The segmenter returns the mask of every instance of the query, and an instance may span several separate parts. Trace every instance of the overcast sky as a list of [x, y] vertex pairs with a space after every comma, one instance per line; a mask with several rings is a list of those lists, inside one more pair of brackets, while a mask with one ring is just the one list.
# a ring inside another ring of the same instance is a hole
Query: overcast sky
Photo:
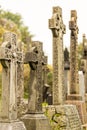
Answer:
[[55, 6], [60, 6], [62, 9], [63, 21], [66, 26], [66, 34], [64, 36], [64, 46], [68, 47], [70, 44], [70, 32], [68, 27], [68, 23], [70, 19], [70, 12], [71, 10], [75, 10], [77, 11], [78, 19], [78, 25], [79, 29], [78, 40], [80, 43], [82, 40], [82, 35], [84, 32], [87, 36], [87, 0], [0, 0], [0, 4], [2, 9], [8, 10], [14, 13], [20, 13], [23, 19], [25, 25], [29, 27], [29, 31], [36, 36], [32, 39], [35, 40], [43, 42], [43, 48], [46, 55], [48, 55], [48, 63], [51, 64], [52, 64], [52, 33], [50, 29], [48, 27], [48, 18], [49, 20], [52, 16], [52, 7]]

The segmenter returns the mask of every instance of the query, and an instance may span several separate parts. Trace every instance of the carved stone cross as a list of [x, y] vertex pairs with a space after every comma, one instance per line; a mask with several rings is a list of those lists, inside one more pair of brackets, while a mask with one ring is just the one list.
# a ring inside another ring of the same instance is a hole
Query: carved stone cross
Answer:
[[70, 52], [70, 76], [71, 74], [70, 79], [70, 94], [79, 94], [79, 85], [78, 70], [78, 44], [77, 46], [78, 42], [77, 39], [78, 41], [78, 33], [77, 18], [77, 12], [74, 10], [72, 10], [71, 13], [71, 19], [69, 23], [69, 28], [71, 31], [70, 39], [71, 37], [70, 41], [71, 39]]
[[17, 63], [19, 62], [23, 62], [22, 52], [21, 54], [20, 50], [19, 52], [17, 46], [17, 41], [16, 34], [10, 32], [6, 32], [4, 35], [3, 39], [4, 39], [1, 47], [0, 48], [0, 59], [2, 66], [2, 96], [1, 113], [1, 119], [8, 121], [15, 120], [17, 119], [17, 94], [16, 96], [17, 92]]
[[31, 51], [28, 51], [25, 55], [25, 63], [29, 64], [31, 68], [30, 74], [30, 78], [29, 91], [29, 96], [28, 109], [28, 113], [41, 113], [42, 111], [43, 94], [43, 90], [42, 75], [42, 68], [43, 64], [46, 64], [47, 62], [47, 56], [46, 58], [43, 54], [42, 45], [42, 43], [38, 41], [34, 41], [33, 43], [32, 41], [32, 46], [30, 50]]
[[49, 27], [52, 31], [53, 37], [53, 105], [63, 104], [65, 99], [64, 80], [64, 61], [63, 46], [63, 35], [65, 32], [65, 25], [63, 24], [62, 15], [62, 9], [59, 7], [53, 7], [53, 15], [51, 19], [49, 19]]

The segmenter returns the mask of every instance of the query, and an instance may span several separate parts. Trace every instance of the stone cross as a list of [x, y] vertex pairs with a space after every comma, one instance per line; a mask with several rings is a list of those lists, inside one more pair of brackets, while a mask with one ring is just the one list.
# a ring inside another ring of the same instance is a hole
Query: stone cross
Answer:
[[85, 83], [85, 92], [87, 95], [87, 39], [85, 34], [83, 34], [83, 58], [84, 62], [83, 60], [84, 64], [84, 69], [85, 75], [84, 73]]
[[65, 25], [63, 24], [62, 15], [62, 9], [59, 7], [53, 7], [53, 15], [51, 19], [49, 19], [49, 27], [52, 31], [53, 35], [53, 105], [63, 104], [64, 102], [65, 97], [64, 78], [64, 61], [63, 46], [63, 35], [65, 32]]
[[24, 62], [30, 65], [31, 69], [30, 73], [30, 77], [29, 92], [29, 97], [28, 101], [29, 99], [28, 106], [28, 113], [41, 113], [42, 111], [43, 94], [43, 90], [42, 75], [42, 65], [47, 63], [47, 56], [46, 58], [43, 54], [42, 45], [42, 43], [38, 41], [34, 41], [33, 43], [32, 41], [32, 46], [30, 50], [31, 51], [28, 51], [25, 55], [25, 57]]
[[22, 54], [21, 52], [17, 50], [17, 41], [16, 34], [10, 32], [6, 32], [4, 35], [3, 39], [4, 39], [2, 46], [0, 48], [0, 59], [2, 66], [2, 96], [1, 113], [1, 120], [7, 121], [8, 122], [12, 120], [16, 120], [17, 118], [17, 94], [16, 96], [17, 90], [17, 63], [23, 62], [22, 58]]
[[78, 70], [78, 53], [77, 55], [78, 51], [78, 45], [77, 47], [78, 41], [77, 42], [78, 38], [78, 33], [77, 18], [77, 12], [74, 10], [72, 10], [71, 13], [71, 19], [69, 23], [69, 29], [71, 30], [71, 34], [70, 37], [71, 41], [69, 42], [71, 42], [70, 47], [70, 94], [79, 94], [79, 85]]

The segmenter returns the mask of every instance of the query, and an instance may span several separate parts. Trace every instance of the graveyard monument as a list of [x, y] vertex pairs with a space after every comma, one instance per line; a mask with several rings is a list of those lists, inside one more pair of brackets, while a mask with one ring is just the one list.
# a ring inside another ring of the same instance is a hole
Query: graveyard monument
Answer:
[[78, 33], [77, 18], [77, 14], [76, 10], [71, 10], [71, 18], [69, 24], [69, 29], [71, 30], [70, 39], [70, 93], [67, 97], [67, 101], [66, 101], [67, 103], [76, 105], [82, 122], [82, 124], [86, 124], [87, 121], [86, 110], [85, 102], [83, 101], [82, 100], [82, 96], [80, 95], [81, 93], [80, 94], [79, 82], [78, 67]]
[[43, 91], [42, 74], [42, 66], [47, 63], [47, 58], [48, 57], [44, 56], [42, 45], [42, 43], [38, 41], [34, 41], [33, 43], [32, 41], [32, 45], [30, 49], [26, 52], [24, 62], [26, 63], [24, 64], [29, 64], [31, 69], [30, 72], [29, 89], [28, 87], [29, 91], [28, 107], [28, 111], [27, 112], [21, 119], [24, 123], [27, 129], [28, 130], [41, 130], [39, 129], [46, 130], [44, 129], [49, 130], [50, 130], [49, 122], [47, 118], [43, 113], [42, 110], [43, 95]]
[[49, 19], [49, 27], [52, 31], [53, 37], [53, 104], [51, 107], [49, 104], [49, 106], [45, 108], [48, 114], [48, 118], [49, 117], [51, 121], [52, 119], [51, 125], [52, 129], [70, 130], [82, 130], [81, 122], [76, 108], [75, 105], [70, 105], [65, 104], [66, 96], [66, 89], [64, 85], [64, 59], [63, 42], [63, 35], [65, 32], [65, 25], [63, 23], [62, 14], [62, 10], [58, 5], [57, 7], [53, 7], [53, 15], [51, 19]]
[[1, 106], [0, 123], [0, 130], [26, 130], [23, 122], [18, 119], [17, 114], [17, 64], [23, 62], [22, 55], [21, 51], [18, 51], [17, 44], [17, 39], [16, 34], [15, 34], [11, 32], [5, 32], [3, 38], [3, 42], [0, 48], [0, 59], [2, 66], [2, 91]]
[[59, 7], [53, 7], [53, 14], [52, 19], [49, 19], [49, 27], [52, 31], [53, 37], [53, 105], [56, 105], [63, 104], [65, 99], [65, 95], [64, 80], [64, 61], [63, 46], [63, 35], [65, 32], [65, 25], [63, 24], [62, 15], [62, 9]]

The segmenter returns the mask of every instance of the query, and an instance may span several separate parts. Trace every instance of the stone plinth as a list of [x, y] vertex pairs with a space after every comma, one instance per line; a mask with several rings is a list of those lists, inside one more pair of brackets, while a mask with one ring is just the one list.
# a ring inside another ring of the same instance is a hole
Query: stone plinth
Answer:
[[83, 130], [82, 127], [81, 120], [80, 120], [78, 112], [75, 105], [56, 105], [58, 106], [54, 105], [56, 106], [51, 106], [45, 107], [43, 108], [45, 113], [47, 114], [49, 119], [50, 119], [52, 129], [68, 130]]
[[87, 123], [87, 116], [85, 102], [83, 101], [73, 100], [69, 100], [65, 102], [68, 104], [71, 104], [76, 105], [77, 109], [79, 113], [80, 119], [81, 117], [82, 124], [83, 124]]
[[10, 122], [6, 122], [4, 123], [5, 122], [0, 123], [0, 130], [26, 130], [25, 126], [24, 126], [23, 122], [19, 121], [15, 122], [12, 122], [8, 123]]
[[44, 114], [27, 114], [22, 118], [22, 122], [23, 121], [25, 125], [27, 130], [42, 130], [40, 129], [45, 130], [50, 130], [51, 129], [50, 126], [49, 122], [47, 118]]

